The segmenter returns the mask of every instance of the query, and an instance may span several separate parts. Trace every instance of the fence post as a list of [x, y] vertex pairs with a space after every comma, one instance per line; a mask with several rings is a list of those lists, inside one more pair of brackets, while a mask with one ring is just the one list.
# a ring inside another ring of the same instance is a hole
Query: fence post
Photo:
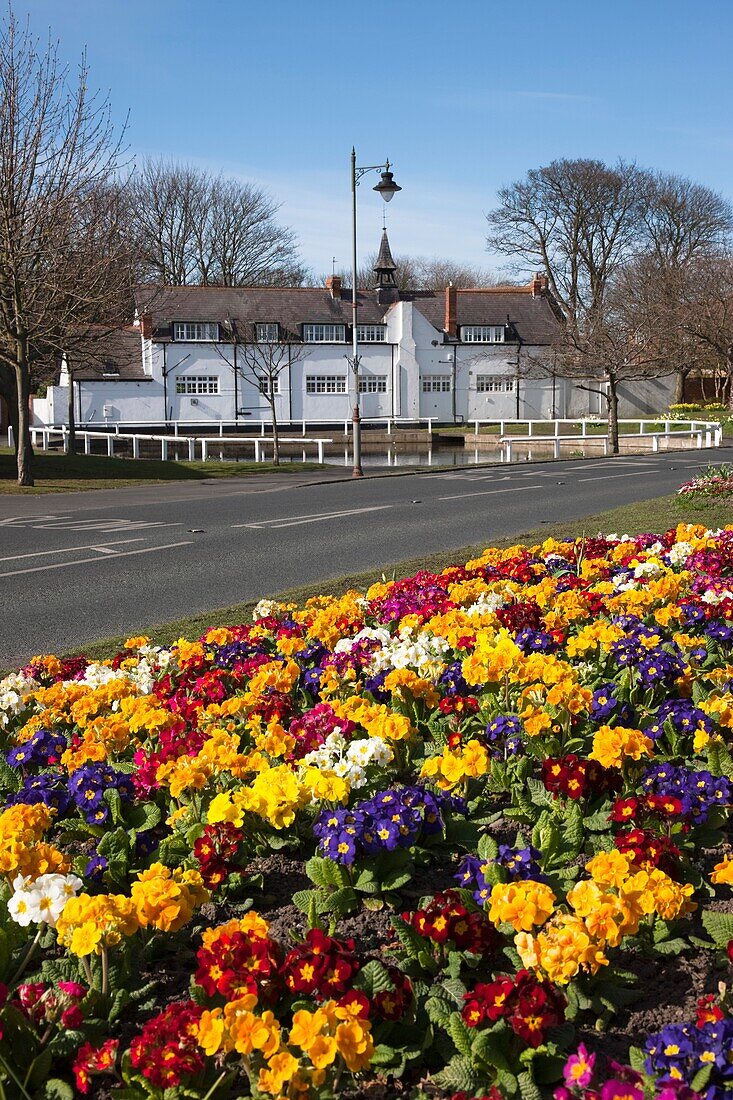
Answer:
[[132, 435], [132, 449], [133, 459], [139, 459], [140, 455], [139, 451], [140, 439], [139, 435]]
[[508, 440], [505, 445], [506, 447], [506, 462], [511, 464], [512, 458], [512, 441]]
[[318, 460], [319, 464], [324, 464], [324, 441], [319, 439], [318, 442]]
[[659, 452], [659, 437], [657, 433], [652, 434], [652, 452]]
[[112, 457], [114, 453], [113, 446], [114, 436], [110, 433], [107, 437], [107, 456]]
[[257, 464], [260, 460], [260, 440], [256, 438], [254, 440], [254, 460]]
[[202, 461], [207, 461], [208, 457], [208, 440], [202, 436], [201, 443]]
[[533, 432], [532, 431], [532, 422], [531, 420], [527, 420], [528, 430], [528, 437], [532, 437]]
[[195, 458], [195, 439], [192, 437], [188, 437], [188, 453], [189, 461], [193, 461]]
[[557, 434], [554, 439], [554, 456], [556, 459], [560, 459], [560, 439]]
[[166, 437], [161, 437], [161, 460], [166, 461], [168, 456], [168, 443]]

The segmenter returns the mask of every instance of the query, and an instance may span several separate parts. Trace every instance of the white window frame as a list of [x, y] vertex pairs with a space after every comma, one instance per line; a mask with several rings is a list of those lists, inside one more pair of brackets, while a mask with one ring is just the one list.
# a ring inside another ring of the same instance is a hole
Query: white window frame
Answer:
[[361, 374], [358, 376], [359, 390], [359, 394], [387, 394], [387, 375], [377, 374]]
[[347, 379], [345, 375], [322, 375], [306, 375], [305, 381], [306, 385], [306, 395], [343, 395], [348, 392], [347, 383]]
[[181, 375], [176, 378], [176, 395], [207, 395], [211, 396], [216, 395], [220, 395], [220, 381], [219, 376], [205, 375]]
[[280, 394], [280, 381], [279, 377], [274, 377], [270, 378], [266, 376], [259, 376], [259, 389], [262, 394], [266, 396], [271, 395], [276, 396]]
[[345, 343], [345, 325], [341, 324], [321, 323], [306, 323], [303, 327], [303, 343]]
[[181, 321], [173, 323], [173, 340], [183, 342], [218, 342], [220, 334], [218, 322], [193, 322]]
[[421, 380], [421, 389], [423, 393], [448, 393], [452, 392], [451, 375], [431, 375], [429, 376], [423, 376]]
[[382, 324], [359, 324], [357, 327], [357, 342], [362, 343], [369, 343], [386, 342], [387, 336], [387, 326]]
[[505, 393], [507, 394], [515, 392], [516, 380], [514, 376], [487, 374], [476, 374], [476, 393]]
[[280, 338], [279, 331], [279, 323], [275, 322], [256, 322], [256, 342], [271, 343], [279, 342]]
[[505, 342], [505, 334], [506, 326], [502, 325], [465, 325], [461, 327], [461, 340], [465, 343], [501, 343]]

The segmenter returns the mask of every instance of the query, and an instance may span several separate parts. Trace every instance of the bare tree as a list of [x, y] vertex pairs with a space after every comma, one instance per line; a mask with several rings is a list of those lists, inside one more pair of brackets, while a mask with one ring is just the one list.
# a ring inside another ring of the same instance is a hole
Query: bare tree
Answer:
[[173, 285], [266, 286], [302, 285], [306, 271], [298, 261], [295, 235], [292, 230], [277, 223], [276, 216], [279, 206], [266, 192], [254, 185], [185, 165], [147, 159], [142, 165], [133, 183], [132, 192], [134, 209], [146, 242], [150, 278]]
[[[401, 292], [418, 291], [443, 291], [449, 283], [462, 289], [497, 285], [496, 276], [488, 270], [468, 264], [436, 258], [416, 257], [403, 255], [395, 257], [397, 268], [395, 275], [398, 288]], [[371, 253], [357, 270], [357, 289], [372, 289], [375, 284], [374, 264], [378, 253]], [[352, 274], [350, 269], [341, 269], [336, 272], [346, 286], [351, 286]], [[322, 284], [325, 280], [325, 276], [318, 281]]]
[[723, 391], [729, 410], [733, 413], [733, 251], [721, 251], [718, 255], [702, 257], [688, 264], [685, 270], [685, 279], [681, 289], [681, 302], [678, 316], [680, 325], [685, 334], [694, 341], [702, 353], [712, 356], [725, 381]]
[[269, 405], [273, 437], [273, 459], [275, 466], [280, 464], [280, 444], [276, 402], [280, 391], [280, 379], [293, 365], [306, 357], [308, 351], [302, 343], [293, 343], [285, 332], [282, 339], [256, 340], [254, 336], [255, 326], [247, 326], [253, 330], [253, 337], [241, 342], [237, 338], [237, 333], [233, 330], [232, 353], [231, 361], [220, 345], [215, 345], [218, 353], [235, 374], [251, 385], [264, 397]]
[[499, 207], [488, 215], [489, 231], [487, 242], [489, 247], [517, 261], [518, 267], [525, 271], [541, 268], [547, 276], [550, 289], [570, 327], [582, 327], [585, 317], [598, 316], [610, 280], [638, 249], [643, 209], [644, 175], [635, 165], [620, 161], [612, 168], [597, 160], [571, 160], [563, 159], [527, 173], [527, 177], [499, 190]]
[[606, 290], [601, 304], [594, 312], [585, 314], [582, 325], [565, 326], [555, 346], [560, 360], [559, 372], [563, 377], [578, 379], [577, 388], [599, 394], [606, 402], [609, 440], [613, 454], [619, 453], [619, 431], [618, 422], [619, 388], [623, 383], [657, 377], [669, 372], [668, 347], [658, 339], [657, 316], [655, 309], [647, 310], [645, 301], [633, 293], [632, 276], [625, 270], [618, 273]]
[[67, 69], [60, 67], [56, 46], [52, 43], [41, 49], [27, 27], [21, 29], [11, 10], [0, 33], [0, 358], [13, 367], [16, 384], [18, 425], [17, 440], [18, 481], [23, 485], [32, 484], [29, 405], [31, 374], [35, 364], [52, 361], [69, 352], [76, 341], [89, 338], [99, 325], [118, 325], [123, 318], [124, 304], [132, 301], [129, 239], [117, 221], [119, 209], [113, 184], [121, 169], [121, 145], [112, 125], [108, 102], [89, 92], [87, 58], [82, 57], [74, 84]]

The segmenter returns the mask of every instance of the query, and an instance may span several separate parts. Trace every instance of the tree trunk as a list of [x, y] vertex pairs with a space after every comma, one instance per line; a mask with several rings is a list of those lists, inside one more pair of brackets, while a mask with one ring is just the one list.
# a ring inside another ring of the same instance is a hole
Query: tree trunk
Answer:
[[30, 434], [30, 372], [23, 343], [19, 341], [16, 346], [16, 364], [15, 368], [17, 401], [17, 434], [16, 449], [18, 484], [22, 486], [33, 486], [34, 482], [32, 472], [33, 453]]
[[74, 403], [74, 388], [73, 373], [67, 361], [67, 369], [69, 390], [68, 395], [68, 454], [77, 454], [76, 439], [76, 425]]
[[685, 383], [688, 372], [686, 368], [678, 368], [675, 377], [675, 387], [673, 401], [674, 404], [679, 404], [684, 402], [685, 398]]
[[608, 417], [608, 433], [612, 454], [619, 454], [618, 398], [616, 380], [609, 375], [608, 382], [608, 393], [607, 397]]
[[273, 435], [273, 461], [275, 465], [280, 465], [279, 437], [276, 410], [275, 397], [272, 391], [272, 380], [270, 380], [270, 395], [271, 415]]

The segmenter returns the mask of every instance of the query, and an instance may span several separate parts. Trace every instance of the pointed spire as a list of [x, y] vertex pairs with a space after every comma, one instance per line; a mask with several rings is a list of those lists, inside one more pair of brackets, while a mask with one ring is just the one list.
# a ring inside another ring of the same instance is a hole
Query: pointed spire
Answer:
[[388, 239], [386, 228], [384, 228], [382, 235], [379, 252], [373, 269], [377, 275], [376, 288], [391, 287], [396, 287], [397, 284], [395, 274], [397, 267], [392, 256]]

